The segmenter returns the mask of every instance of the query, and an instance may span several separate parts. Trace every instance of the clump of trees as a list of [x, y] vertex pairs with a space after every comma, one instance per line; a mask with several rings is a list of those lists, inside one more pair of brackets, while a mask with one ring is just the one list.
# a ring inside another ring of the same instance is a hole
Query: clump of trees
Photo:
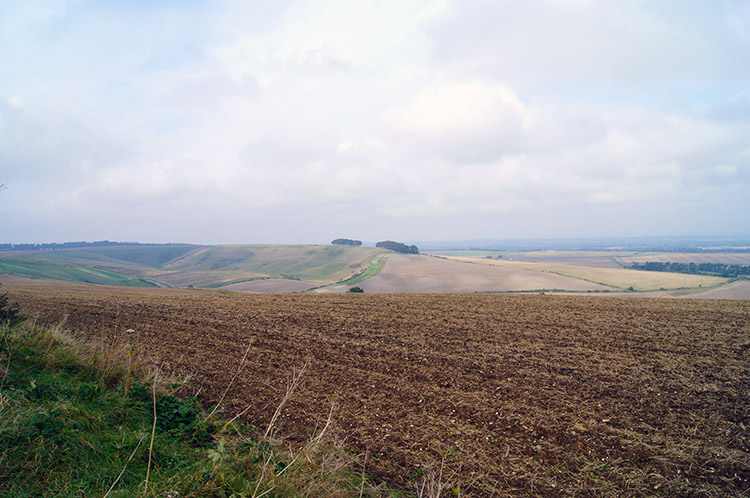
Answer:
[[348, 290], [349, 293], [362, 293], [366, 292], [362, 288], [357, 286], [358, 287], [353, 287]]
[[383, 241], [376, 243], [376, 247], [391, 250], [397, 252], [409, 254], [419, 254], [419, 248], [415, 245], [408, 245], [401, 243], [393, 241], [387, 240], [389, 241]]
[[358, 240], [343, 238], [337, 238], [332, 241], [331, 244], [334, 245], [360, 246], [362, 245], [362, 241]]
[[627, 268], [649, 271], [676, 272], [681, 273], [711, 275], [718, 275], [724, 277], [741, 277], [750, 276], [750, 265], [746, 265], [715, 263], [690, 263], [668, 262], [647, 262], [643, 263], [633, 263]]

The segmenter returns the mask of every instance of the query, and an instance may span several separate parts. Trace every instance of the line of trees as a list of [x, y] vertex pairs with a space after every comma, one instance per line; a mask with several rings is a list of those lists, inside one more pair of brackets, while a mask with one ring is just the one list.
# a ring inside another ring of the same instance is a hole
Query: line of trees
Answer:
[[668, 262], [647, 262], [643, 263], [633, 263], [627, 266], [628, 268], [640, 270], [684, 273], [693, 274], [718, 275], [725, 277], [733, 277], [750, 276], [750, 265], [729, 264], [717, 263], [690, 263]]
[[154, 244], [146, 244], [131, 242], [113, 242], [105, 240], [103, 241], [87, 242], [83, 241], [58, 243], [39, 243], [17, 244], [8, 243], [0, 244], [0, 251], [25, 250], [45, 250], [66, 249], [75, 248], [98, 247], [121, 246], [125, 246], [156, 245]]
[[360, 246], [362, 245], [362, 241], [358, 240], [343, 238], [337, 238], [332, 241], [331, 244], [334, 245]]
[[383, 241], [376, 243], [376, 247], [383, 248], [397, 252], [409, 254], [419, 254], [419, 248], [415, 245], [408, 245], [401, 243], [393, 241], [387, 240], [389, 241]]

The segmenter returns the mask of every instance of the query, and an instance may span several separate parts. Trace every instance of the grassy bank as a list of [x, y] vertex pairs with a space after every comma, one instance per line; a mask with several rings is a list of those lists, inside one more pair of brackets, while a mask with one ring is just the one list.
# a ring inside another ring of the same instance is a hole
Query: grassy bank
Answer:
[[235, 496], [239, 497], [336, 496], [399, 496], [369, 481], [361, 458], [346, 451], [332, 435], [326, 423], [305, 443], [287, 447], [274, 437], [274, 426], [259, 428], [217, 418], [206, 413], [192, 397], [177, 396], [191, 387], [145, 367], [128, 344], [110, 344], [105, 347], [78, 344], [59, 327], [44, 330], [30, 326], [4, 326], [0, 343], [0, 496], [167, 496], [172, 497]]

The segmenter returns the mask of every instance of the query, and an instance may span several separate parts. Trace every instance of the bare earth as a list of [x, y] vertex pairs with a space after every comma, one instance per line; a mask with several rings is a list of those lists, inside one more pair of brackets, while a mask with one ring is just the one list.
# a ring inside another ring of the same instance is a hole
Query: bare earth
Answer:
[[[433, 292], [450, 293], [528, 291], [547, 289], [575, 291], [604, 291], [612, 288], [605, 286], [559, 275], [523, 270], [485, 266], [485, 265], [454, 261], [423, 255], [410, 255], [390, 254], [384, 268], [378, 275], [359, 284], [367, 292], [377, 293], [406, 292], [426, 293]], [[346, 291], [345, 286], [334, 289], [340, 292]]]

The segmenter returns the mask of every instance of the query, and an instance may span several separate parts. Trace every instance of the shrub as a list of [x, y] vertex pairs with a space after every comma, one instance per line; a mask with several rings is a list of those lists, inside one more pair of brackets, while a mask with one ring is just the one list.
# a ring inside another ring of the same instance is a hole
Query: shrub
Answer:
[[6, 325], [12, 327], [24, 320], [25, 317], [20, 313], [20, 307], [18, 303], [10, 303], [8, 299], [7, 293], [0, 295], [0, 325]]
[[362, 293], [366, 292], [362, 288], [357, 286], [358, 287], [353, 287], [348, 290], [349, 293]]

